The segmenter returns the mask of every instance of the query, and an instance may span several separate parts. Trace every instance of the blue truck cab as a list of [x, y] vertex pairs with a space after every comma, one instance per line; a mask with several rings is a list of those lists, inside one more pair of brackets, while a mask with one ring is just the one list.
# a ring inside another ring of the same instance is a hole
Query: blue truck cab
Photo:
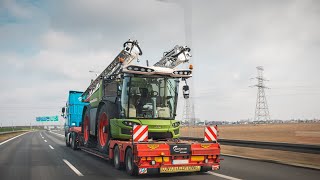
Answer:
[[76, 91], [71, 91], [73, 90], [69, 91], [68, 100], [66, 104], [66, 107], [63, 108], [62, 113], [63, 116], [66, 120], [65, 124], [65, 128], [66, 130], [70, 128], [71, 127], [77, 127], [81, 126], [82, 116], [83, 108], [89, 103], [82, 102], [81, 94], [84, 92]]

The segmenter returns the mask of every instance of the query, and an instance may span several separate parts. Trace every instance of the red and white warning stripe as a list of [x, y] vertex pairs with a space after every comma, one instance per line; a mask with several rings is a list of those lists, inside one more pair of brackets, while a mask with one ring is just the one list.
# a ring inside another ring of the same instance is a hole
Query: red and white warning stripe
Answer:
[[147, 141], [148, 139], [148, 126], [146, 125], [134, 125], [133, 130], [133, 141], [136, 142], [143, 141]]
[[217, 135], [217, 126], [209, 126], [205, 127], [204, 137], [204, 141], [216, 141], [218, 140]]

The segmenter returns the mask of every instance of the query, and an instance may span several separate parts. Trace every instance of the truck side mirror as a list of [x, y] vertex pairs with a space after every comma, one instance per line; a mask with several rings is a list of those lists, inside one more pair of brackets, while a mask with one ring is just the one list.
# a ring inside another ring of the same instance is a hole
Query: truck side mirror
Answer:
[[62, 112], [64, 115], [65, 111], [65, 107], [62, 108]]
[[188, 85], [184, 85], [183, 88], [183, 97], [186, 99], [190, 98], [189, 97], [189, 86]]

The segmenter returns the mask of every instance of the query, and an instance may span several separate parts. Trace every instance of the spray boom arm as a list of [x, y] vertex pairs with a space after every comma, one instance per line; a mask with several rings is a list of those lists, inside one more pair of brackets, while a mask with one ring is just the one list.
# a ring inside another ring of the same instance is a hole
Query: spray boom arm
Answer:
[[[142, 55], [142, 51], [139, 44], [136, 40], [129, 40], [123, 44], [123, 48], [124, 48], [108, 66], [95, 80], [91, 82], [91, 83], [84, 93], [81, 95], [84, 101], [87, 102], [90, 100], [90, 96], [99, 88], [100, 84], [100, 80], [104, 78], [108, 78], [113, 75], [119, 74], [121, 70], [124, 72], [129, 72], [140, 74], [148, 74], [152, 73], [165, 74], [170, 75], [176, 77], [190, 77], [192, 69], [188, 70], [179, 70], [173, 69], [182, 63], [187, 63], [191, 57], [190, 51], [191, 51], [189, 47], [185, 46], [180, 46], [176, 45], [174, 48], [167, 52], [165, 52], [161, 60], [154, 64], [152, 67], [132, 66], [132, 68], [130, 64], [133, 60], [138, 59], [139, 55]], [[146, 70], [149, 69], [149, 71]]]
[[160, 61], [153, 65], [159, 67], [173, 68], [177, 67], [179, 64], [183, 63], [187, 63], [191, 57], [190, 51], [192, 50], [189, 47], [185, 46], [180, 46], [176, 45], [173, 49], [169, 51], [164, 53], [164, 54]]
[[126, 65], [130, 64], [133, 60], [138, 58], [139, 55], [142, 55], [142, 51], [137, 40], [129, 40], [123, 44], [124, 49], [119, 53], [116, 57], [102, 73], [93, 81], [91, 83], [84, 93], [82, 95], [83, 98], [88, 99], [98, 87], [100, 79], [105, 78], [107, 78], [114, 74], [118, 74], [121, 69], [122, 64]]

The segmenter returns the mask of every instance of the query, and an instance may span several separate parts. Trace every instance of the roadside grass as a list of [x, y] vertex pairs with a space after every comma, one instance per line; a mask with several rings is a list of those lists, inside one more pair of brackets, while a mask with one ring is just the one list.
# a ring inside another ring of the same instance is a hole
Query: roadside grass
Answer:
[[4, 132], [15, 131], [26, 130], [30, 130], [30, 127], [1, 127], [0, 130], [0, 132]]
[[18, 131], [20, 132], [14, 132], [6, 134], [0, 134], [0, 142], [2, 142], [13, 137], [26, 132], [22, 131]]

